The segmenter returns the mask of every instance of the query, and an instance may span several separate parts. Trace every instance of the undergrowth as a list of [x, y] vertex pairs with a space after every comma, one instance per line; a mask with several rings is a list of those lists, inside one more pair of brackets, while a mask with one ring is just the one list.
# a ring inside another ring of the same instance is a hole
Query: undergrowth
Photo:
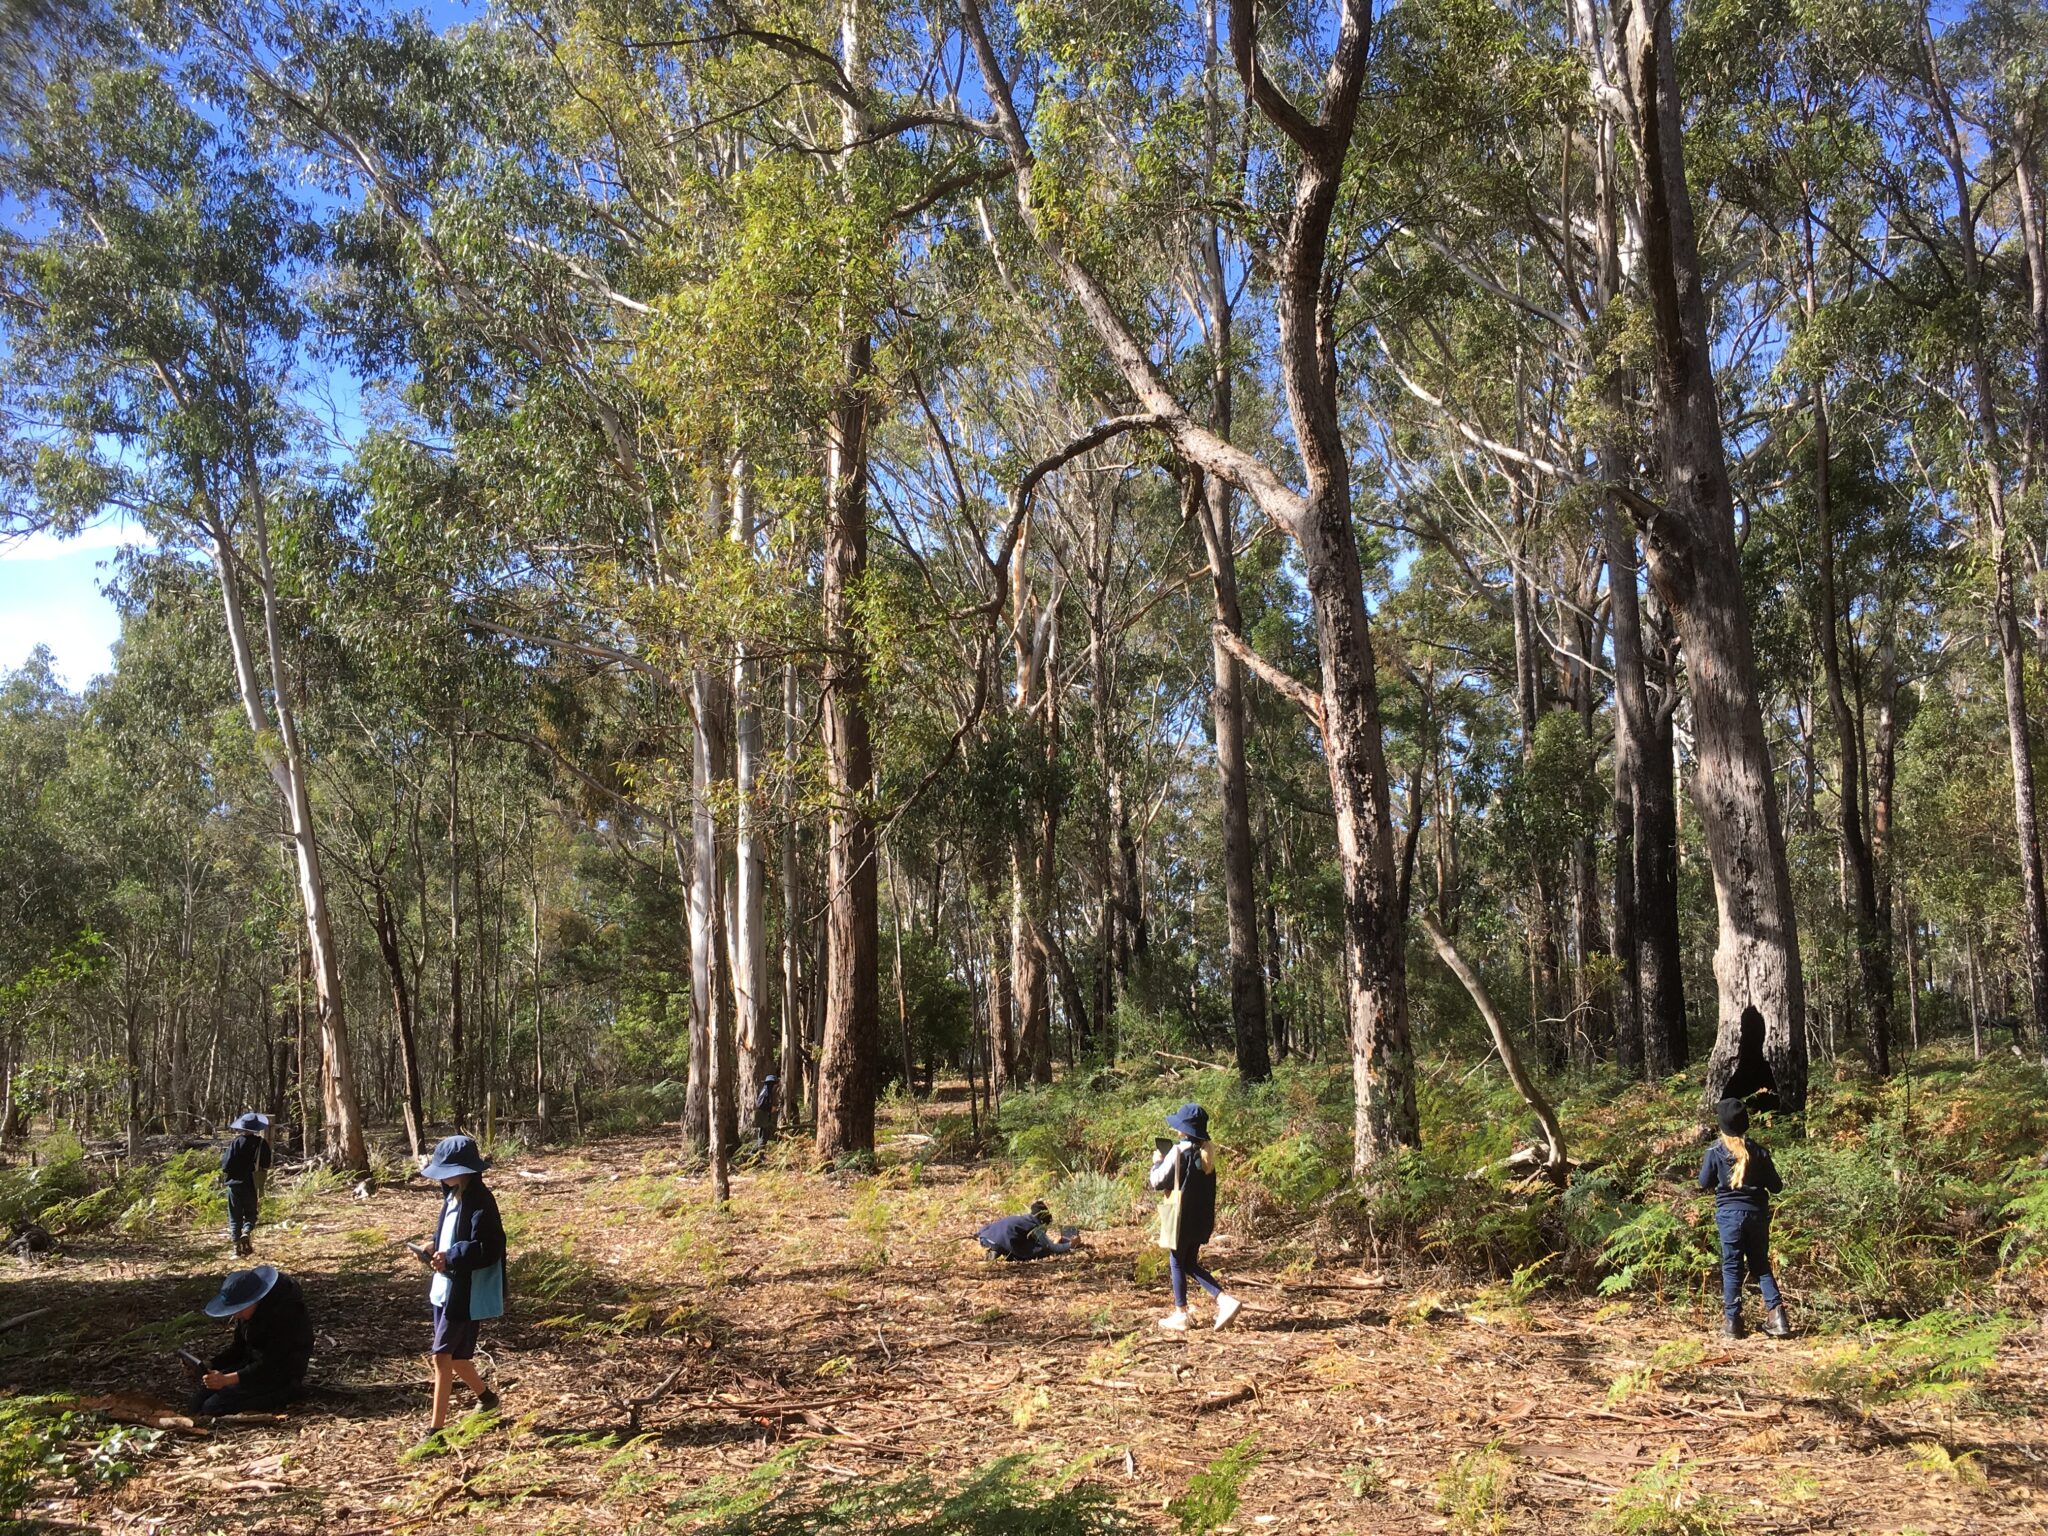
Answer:
[[[1417, 1073], [1422, 1140], [1378, 1169], [1368, 1192], [1350, 1178], [1351, 1086], [1343, 1063], [1283, 1063], [1268, 1082], [1247, 1086], [1226, 1066], [1096, 1068], [1004, 1099], [997, 1135], [1019, 1184], [1054, 1197], [1059, 1218], [1086, 1226], [1146, 1210], [1145, 1172], [1165, 1115], [1190, 1098], [1207, 1106], [1220, 1156], [1220, 1225], [1263, 1246], [1295, 1241], [1321, 1254], [1421, 1257], [1495, 1284], [1483, 1302], [1512, 1319], [1530, 1281], [1711, 1311], [1718, 1298], [1718, 1251], [1710, 1199], [1695, 1184], [1707, 1137], [1694, 1077], [1647, 1085], [1604, 1070], [1550, 1083], [1576, 1169], [1564, 1189], [1505, 1168], [1508, 1153], [1536, 1139], [1537, 1128], [1496, 1062], [1441, 1058]], [[1774, 1202], [1772, 1248], [1779, 1275], [1809, 1321], [1833, 1328], [1942, 1310], [1979, 1311], [1997, 1282], [2048, 1300], [2048, 1169], [2037, 1160], [2048, 1119], [2040, 1067], [2002, 1056], [1975, 1061], [1951, 1044], [1926, 1048], [1892, 1078], [1875, 1084], [1846, 1065], [1832, 1077], [1818, 1072], [1805, 1115], [1757, 1114], [1751, 1135], [1770, 1148], [1787, 1186]]]

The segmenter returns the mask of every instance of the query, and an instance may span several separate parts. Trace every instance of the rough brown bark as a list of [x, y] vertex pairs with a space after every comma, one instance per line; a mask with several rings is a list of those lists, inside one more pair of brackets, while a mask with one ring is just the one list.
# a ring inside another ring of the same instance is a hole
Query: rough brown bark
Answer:
[[1628, 114], [1641, 180], [1642, 269], [1654, 343], [1653, 377], [1661, 434], [1666, 506], [1636, 505], [1648, 525], [1650, 574], [1673, 617], [1684, 649], [1698, 754], [1694, 788], [1714, 876], [1720, 929], [1715, 964], [1719, 1009], [1717, 1041], [1708, 1065], [1705, 1099], [1713, 1101], [1737, 1062], [1742, 1011], [1755, 1005], [1767, 1023], [1765, 1048], [1784, 1104], [1803, 1108], [1808, 1078], [1803, 975], [1774, 771], [1764, 729], [1708, 335], [1707, 312], [1684, 154], [1669, 7], [1654, 0], [1627, 0], [1620, 41]]

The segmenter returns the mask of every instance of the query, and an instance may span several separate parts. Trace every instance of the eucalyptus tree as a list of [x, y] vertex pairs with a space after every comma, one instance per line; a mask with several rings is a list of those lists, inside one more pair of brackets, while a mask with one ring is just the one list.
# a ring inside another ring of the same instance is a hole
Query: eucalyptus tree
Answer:
[[[1322, 687], [1313, 693], [1241, 649], [1238, 656], [1310, 710], [1324, 739], [1346, 895], [1347, 994], [1357, 1107], [1355, 1163], [1361, 1174], [1418, 1135], [1405, 986], [1405, 934], [1398, 910], [1376, 665], [1354, 532], [1350, 460], [1343, 433], [1336, 337], [1326, 322], [1332, 241], [1371, 59], [1373, 12], [1368, 0], [1345, 0], [1325, 24], [1307, 24], [1287, 39], [1293, 54], [1277, 76], [1264, 62], [1250, 4], [1233, 4], [1229, 14], [1229, 48], [1260, 136], [1262, 188], [1287, 207], [1277, 218], [1270, 261], [1276, 317], [1274, 365], [1282, 381], [1303, 482], [1298, 489], [1274, 463], [1226, 440], [1200, 420], [1161, 369], [1101, 270], [1107, 256], [1088, 205], [1113, 200], [1112, 185], [1090, 174], [1087, 102], [1095, 80], [1125, 80], [1131, 107], [1144, 97], [1137, 64], [1155, 36], [1173, 37], [1153, 15], [1135, 17], [1128, 32], [1103, 33], [1067, 20], [1060, 45], [1096, 59], [1096, 67], [1069, 74], [1038, 54], [1037, 32], [1004, 15], [999, 33], [987, 7], [967, 0], [961, 16], [1025, 226], [1122, 378], [1136, 408], [1117, 420], [1126, 429], [1157, 429], [1190, 464], [1235, 486], [1297, 546], [1317, 627]], [[1323, 83], [1306, 109], [1289, 93], [1285, 81], [1320, 71]]]
[[334, 936], [272, 547], [272, 525], [300, 483], [290, 396], [303, 378], [298, 313], [290, 289], [303, 222], [234, 136], [197, 110], [168, 69], [139, 48], [87, 56], [59, 50], [46, 59], [40, 93], [8, 127], [4, 175], [15, 215], [4, 275], [10, 471], [14, 480], [14, 519], [68, 531], [112, 509], [124, 509], [176, 547], [206, 549], [215, 566], [245, 725], [285, 810], [313, 980], [325, 1067], [322, 1084], [329, 1154], [352, 1168], [368, 1166]]

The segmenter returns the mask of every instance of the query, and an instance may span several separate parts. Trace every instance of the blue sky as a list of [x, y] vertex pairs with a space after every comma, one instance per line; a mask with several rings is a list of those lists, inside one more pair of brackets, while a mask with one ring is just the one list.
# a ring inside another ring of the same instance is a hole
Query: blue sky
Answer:
[[[110, 519], [65, 542], [44, 535], [0, 543], [0, 673], [18, 668], [39, 643], [53, 651], [58, 673], [72, 689], [81, 690], [96, 676], [111, 669], [111, 650], [119, 634], [119, 618], [103, 589], [112, 577], [119, 548], [141, 536], [132, 523]], [[380, 7], [394, 14], [417, 12], [442, 29], [478, 18], [487, 10], [480, 0], [414, 0]], [[358, 404], [353, 380], [332, 376], [324, 382], [343, 418], [333, 426], [343, 437], [360, 428], [360, 420], [349, 420]]]
[[109, 669], [111, 648], [119, 633], [118, 614], [100, 590], [110, 578], [117, 549], [140, 536], [134, 525], [109, 521], [63, 543], [42, 534], [0, 546], [0, 672], [18, 668], [38, 643], [48, 645], [55, 654], [58, 672], [73, 689], [82, 689], [94, 676]]

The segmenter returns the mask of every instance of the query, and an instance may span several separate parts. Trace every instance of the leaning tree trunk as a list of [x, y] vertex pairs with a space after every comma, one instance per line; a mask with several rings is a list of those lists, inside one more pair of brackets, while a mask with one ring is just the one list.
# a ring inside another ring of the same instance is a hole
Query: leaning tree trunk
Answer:
[[270, 559], [263, 493], [253, 465], [247, 465], [244, 489], [250, 499], [255, 547], [254, 575], [261, 601], [270, 694], [265, 699], [244, 616], [239, 561], [225, 526], [217, 517], [211, 526], [231, 649], [243, 710], [258, 752], [283, 801], [296, 870], [323, 1061], [323, 1094], [327, 1155], [347, 1169], [367, 1171], [369, 1160], [342, 1003], [339, 966], [292, 692], [282, 652], [282, 626]]
[[1693, 781], [1716, 887], [1719, 934], [1715, 963], [1720, 1021], [1706, 1079], [1706, 1100], [1712, 1103], [1737, 1063], [1741, 1013], [1754, 1005], [1766, 1021], [1765, 1047], [1783, 1103], [1803, 1108], [1807, 1084], [1804, 990], [1796, 921], [1773, 767], [1764, 726], [1714, 379], [1703, 283], [1685, 167], [1669, 7], [1637, 0], [1627, 6], [1621, 43], [1640, 187], [1644, 279], [1654, 344], [1653, 366], [1667, 505], [1635, 504], [1649, 525], [1650, 574], [1676, 621], [1690, 684], [1698, 762]]

